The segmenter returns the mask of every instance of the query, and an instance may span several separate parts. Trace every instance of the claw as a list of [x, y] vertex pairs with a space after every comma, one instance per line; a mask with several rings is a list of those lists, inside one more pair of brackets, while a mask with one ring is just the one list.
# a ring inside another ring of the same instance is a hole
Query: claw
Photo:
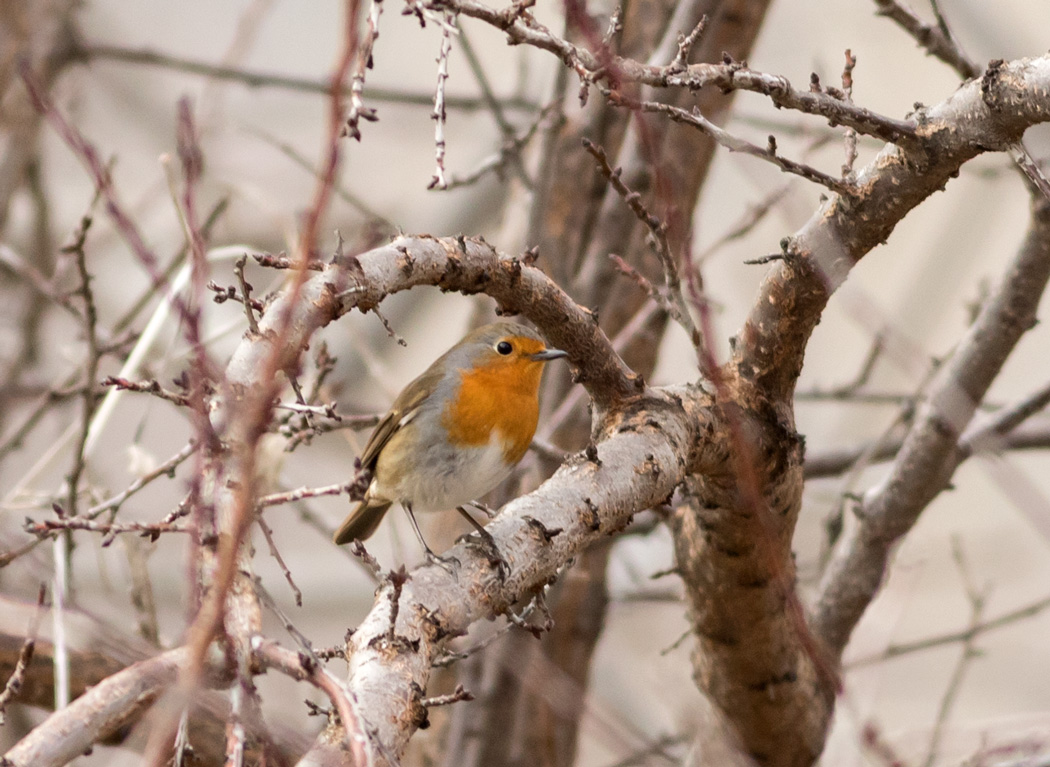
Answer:
[[455, 578], [461, 563], [456, 557], [450, 555], [446, 556], [436, 555], [428, 546], [425, 550], [425, 558], [428, 564], [437, 566], [443, 569]]
[[[456, 508], [461, 514], [474, 528], [480, 538], [480, 543], [476, 543], [468, 537], [467, 541], [468, 545], [477, 546], [484, 550], [490, 563], [496, 567], [501, 581], [505, 581], [510, 571], [509, 563], [501, 554], [497, 545], [491, 534], [469, 514], [462, 505]], [[485, 506], [476, 502], [470, 504], [491, 515], [494, 513]]]
[[476, 548], [486, 555], [488, 562], [497, 569], [498, 576], [501, 581], [505, 581], [510, 572], [510, 565], [501, 553], [493, 538], [485, 530], [480, 530], [478, 540], [468, 533], [466, 544]]

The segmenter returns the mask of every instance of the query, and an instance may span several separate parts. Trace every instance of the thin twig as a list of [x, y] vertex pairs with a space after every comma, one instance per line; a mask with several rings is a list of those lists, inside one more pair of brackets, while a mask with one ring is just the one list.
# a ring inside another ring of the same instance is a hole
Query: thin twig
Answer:
[[[277, 73], [259, 72], [237, 67], [217, 65], [148, 49], [133, 49], [120, 46], [93, 43], [79, 47], [77, 53], [85, 58], [161, 67], [201, 75], [210, 79], [236, 81], [250, 88], [278, 88], [327, 96], [331, 86], [326, 80], [298, 77]], [[432, 94], [407, 91], [388, 87], [369, 85], [368, 96], [371, 101], [429, 107], [433, 102]], [[486, 108], [484, 101], [475, 97], [449, 96], [446, 107], [466, 111], [475, 111]], [[524, 98], [510, 97], [501, 100], [504, 108], [522, 111], [536, 111], [540, 106]], [[345, 94], [352, 92], [348, 87]]]
[[999, 616], [976, 623], [971, 622], [966, 629], [947, 633], [909, 642], [890, 644], [881, 652], [851, 660], [843, 666], [847, 670], [878, 664], [894, 658], [947, 645], [968, 641], [986, 633], [1037, 615], [1050, 608], [1050, 595]]
[[[364, 199], [352, 193], [340, 179], [334, 186], [334, 191], [341, 199], [368, 219], [371, 223], [385, 234], [392, 235], [398, 233], [398, 227], [390, 220], [375, 210]], [[296, 165], [316, 178], [319, 172], [310, 161], [294, 146], [257, 127], [246, 128], [250, 135], [253, 135], [278, 150]], [[262, 265], [274, 268], [290, 268], [292, 264], [289, 259], [285, 259], [281, 265], [263, 262], [269, 257], [261, 254], [253, 254], [254, 259]], [[324, 265], [321, 261], [311, 265], [307, 268], [319, 271]], [[374, 95], [372, 89], [369, 90], [370, 98]], [[428, 96], [427, 105], [431, 104]]]
[[377, 746], [367, 735], [368, 730], [361, 718], [355, 711], [347, 688], [318, 663], [314, 663], [262, 637], [255, 637], [252, 641], [253, 649], [258, 658], [267, 666], [278, 670], [295, 679], [311, 683], [326, 694], [339, 714], [355, 764], [360, 765], [373, 764], [370, 751]]
[[302, 607], [303, 602], [302, 597], [302, 593], [296, 584], [290, 570], [280, 554], [274, 541], [272, 531], [261, 514], [256, 516], [256, 521], [263, 533], [271, 555], [278, 564], [293, 593], [297, 607]]
[[744, 237], [754, 229], [786, 194], [793, 183], [789, 180], [755, 203], [748, 206], [740, 217], [725, 233], [721, 235], [710, 245], [694, 257], [694, 263], [700, 266], [721, 248], [731, 241]]
[[435, 172], [427, 188], [447, 189], [448, 185], [444, 166], [446, 147], [444, 131], [447, 115], [445, 107], [445, 92], [448, 75], [448, 66], [452, 43], [452, 36], [456, 30], [454, 25], [455, 15], [446, 11], [441, 25], [442, 31], [442, 40], [438, 58], [437, 85], [434, 100], [434, 108], [430, 117], [435, 121]]
[[971, 630], [963, 642], [962, 650], [941, 700], [928, 747], [924, 767], [932, 767], [937, 760], [940, 745], [948, 719], [970, 663], [979, 655], [976, 645], [976, 634], [972, 629], [980, 624], [987, 597], [987, 588], [978, 590], [971, 582], [971, 575], [958, 538], [952, 538], [953, 557], [963, 579], [971, 611], [970, 624]]
[[732, 134], [708, 120], [697, 109], [691, 112], [673, 105], [654, 101], [641, 101], [627, 96], [617, 91], [608, 91], [607, 96], [610, 103], [616, 106], [622, 106], [632, 110], [665, 114], [672, 120], [698, 128], [731, 152], [739, 152], [763, 159], [778, 167], [785, 172], [793, 174], [819, 184], [845, 197], [853, 197], [854, 191], [848, 183], [833, 177], [806, 164], [793, 161], [778, 154], [775, 139], [771, 134], [767, 147], [762, 148]]
[[[847, 181], [852, 180], [854, 165], [858, 155], [857, 150], [857, 132], [853, 127], [847, 127], [844, 133], [845, 158], [842, 168], [842, 178]], [[853, 82], [852, 73], [857, 61], [849, 48], [845, 50], [845, 62], [842, 74], [842, 88], [846, 102], [853, 103], [852, 96]]]
[[57, 519], [51, 519], [40, 521], [27, 520], [23, 529], [31, 535], [48, 536], [57, 531], [81, 530], [100, 533], [104, 535], [101, 545], [105, 547], [109, 545], [117, 534], [137, 533], [146, 535], [155, 541], [162, 533], [172, 532], [189, 533], [193, 530], [188, 526], [166, 522], [150, 523], [113, 523], [93, 521], [82, 516], [70, 516]]
[[250, 295], [252, 287], [246, 280], [244, 274], [244, 269], [248, 257], [247, 253], [235, 262], [234, 271], [236, 277], [241, 288], [241, 293], [243, 298], [242, 302], [250, 332], [258, 334], [259, 330], [258, 324], [256, 320]]
[[46, 586], [42, 583], [38, 592], [37, 609], [34, 614], [27, 629], [25, 642], [24, 641], [14, 668], [3, 689], [0, 693], [0, 727], [5, 723], [5, 708], [19, 693], [24, 682], [26, 673], [34, 653], [36, 637], [38, 632], [40, 623], [45, 612], [43, 608], [46, 591]]
[[359, 125], [361, 119], [375, 123], [378, 119], [376, 109], [364, 106], [362, 97], [366, 70], [371, 67], [374, 44], [379, 35], [379, 22], [382, 11], [382, 0], [372, 0], [368, 18], [368, 32], [360, 43], [356, 62], [349, 89], [349, 107], [345, 122], [344, 134], [360, 142], [361, 135]]
[[187, 395], [181, 394], [162, 388], [157, 380], [132, 381], [114, 376], [109, 376], [101, 381], [103, 386], [111, 386], [121, 390], [143, 393], [147, 393], [182, 407], [190, 406], [190, 400]]
[[462, 684], [457, 684], [455, 690], [449, 694], [435, 696], [421, 699], [419, 704], [427, 708], [450, 705], [459, 702], [466, 702], [474, 700], [474, 695], [465, 689]]
[[965, 78], [976, 77], [981, 69], [961, 51], [953, 39], [946, 35], [943, 27], [926, 24], [908, 8], [897, 0], [874, 0], [878, 9], [878, 14], [891, 19], [912, 36], [927, 53], [943, 61], [953, 68]]
[[347, 492], [349, 486], [345, 483], [312, 488], [304, 487], [294, 490], [266, 495], [259, 497], [256, 503], [256, 508], [261, 509], [277, 505], [299, 501], [308, 498], [337, 495]]
[[136, 479], [122, 492], [88, 509], [84, 516], [93, 519], [105, 512], [111, 510], [115, 511], [128, 499], [156, 479], [165, 475], [173, 478], [175, 469], [198, 450], [199, 444], [191, 441], [170, 458], [149, 472]]
[[[648, 210], [641, 200], [641, 195], [629, 189], [623, 181], [619, 169], [613, 170], [603, 149], [585, 138], [583, 142], [584, 147], [596, 160], [599, 170], [636, 216], [650, 230], [654, 251], [662, 265], [666, 295], [646, 289], [651, 295], [687, 333], [694, 347], [700, 347], [701, 336], [690, 314], [684, 298], [677, 265], [671, 251], [667, 237], [665, 224]], [[634, 272], [642, 281], [643, 289], [648, 281], [638, 273]], [[622, 269], [630, 267], [620, 259], [618, 265]]]

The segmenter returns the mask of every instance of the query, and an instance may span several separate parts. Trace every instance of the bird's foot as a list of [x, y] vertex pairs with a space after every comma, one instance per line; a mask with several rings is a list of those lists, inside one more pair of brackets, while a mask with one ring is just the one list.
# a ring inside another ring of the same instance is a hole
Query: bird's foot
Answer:
[[509, 563], [502, 554], [492, 536], [481, 527], [477, 531], [478, 539], [474, 538], [472, 534], [467, 534], [464, 538], [466, 544], [479, 550], [485, 555], [490, 565], [496, 568], [500, 581], [505, 581], [510, 572], [510, 567]]
[[461, 564], [458, 558], [450, 555], [446, 556], [435, 554], [429, 547], [425, 547], [425, 558], [428, 564], [437, 566], [443, 569], [451, 575], [457, 578], [458, 570]]

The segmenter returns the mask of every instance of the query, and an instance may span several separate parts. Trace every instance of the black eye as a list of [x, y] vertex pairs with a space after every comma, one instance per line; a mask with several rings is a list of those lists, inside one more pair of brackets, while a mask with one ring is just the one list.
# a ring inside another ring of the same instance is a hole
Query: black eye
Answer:
[[498, 353], [502, 355], [508, 355], [512, 352], [513, 348], [511, 343], [507, 341], [501, 341], [496, 344], [495, 348]]

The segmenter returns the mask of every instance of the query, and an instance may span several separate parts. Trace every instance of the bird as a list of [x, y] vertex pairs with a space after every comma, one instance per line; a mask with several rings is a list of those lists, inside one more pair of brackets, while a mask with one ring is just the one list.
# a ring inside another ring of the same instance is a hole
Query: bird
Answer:
[[477, 501], [506, 478], [523, 457], [530, 444], [538, 422], [540, 381], [547, 362], [568, 356], [565, 351], [549, 347], [536, 331], [518, 323], [503, 321], [482, 326], [469, 333], [404, 388], [372, 432], [360, 458], [360, 468], [371, 476], [362, 498], [332, 536], [336, 545], [365, 540], [374, 533], [387, 511], [396, 501], [405, 509], [429, 562], [445, 566], [455, 558], [435, 556], [420, 532], [413, 512], [456, 510], [476, 529], [501, 573], [506, 564], [486, 529], [464, 508], [468, 504], [484, 509]]

